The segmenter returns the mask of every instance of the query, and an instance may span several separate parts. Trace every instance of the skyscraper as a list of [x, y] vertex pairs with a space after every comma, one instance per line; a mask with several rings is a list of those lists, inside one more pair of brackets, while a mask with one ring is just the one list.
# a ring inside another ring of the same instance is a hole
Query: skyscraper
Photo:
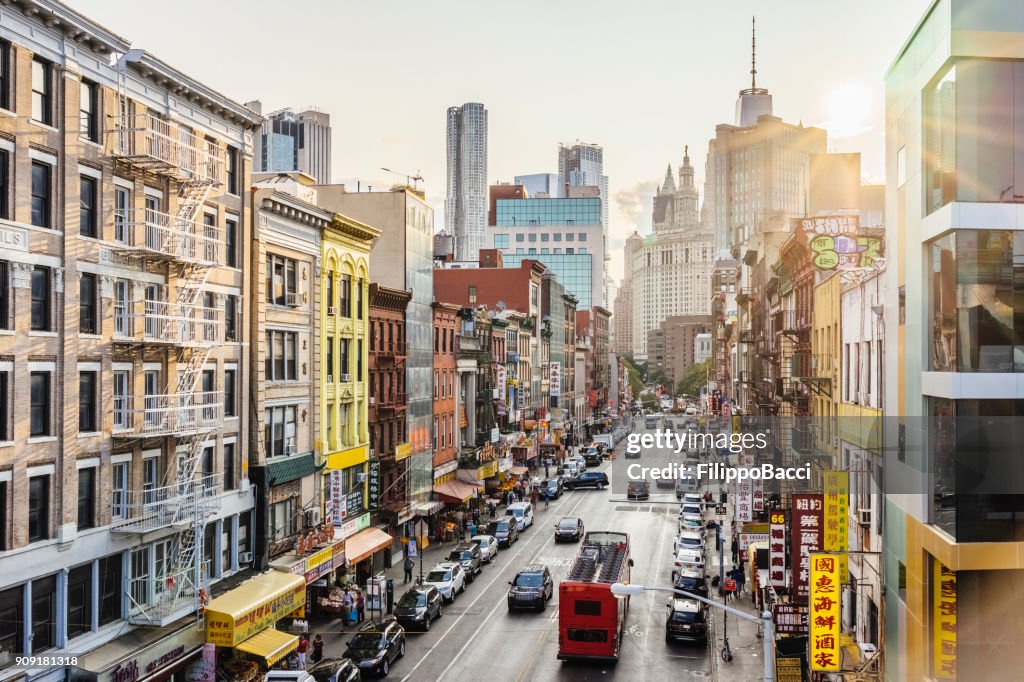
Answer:
[[[330, 115], [312, 108], [297, 113], [290, 109], [286, 108], [271, 113], [265, 117], [263, 125], [254, 136], [254, 172], [288, 172], [299, 171], [311, 176], [320, 184], [331, 184], [331, 134]], [[258, 100], [245, 104], [258, 114], [262, 114], [262, 105]]]
[[600, 145], [578, 142], [571, 146], [560, 144], [558, 162], [559, 187], [562, 191], [561, 197], [571, 197], [569, 187], [590, 186], [598, 187], [601, 200], [601, 223], [604, 235], [605, 251], [604, 256], [605, 260], [610, 260], [608, 249], [609, 239], [608, 200], [608, 177], [603, 174], [603, 149]]
[[514, 176], [514, 183], [523, 185], [531, 198], [559, 198], [563, 197], [563, 188], [559, 184], [559, 178], [558, 174], [550, 173], [533, 173], [535, 174], [520, 175]]
[[447, 198], [445, 204], [445, 224], [447, 232], [455, 238], [455, 259], [462, 261], [478, 261], [480, 248], [484, 248], [485, 228], [487, 221], [487, 155], [488, 113], [484, 105], [477, 103], [468, 103], [458, 107], [450, 107], [447, 112]]

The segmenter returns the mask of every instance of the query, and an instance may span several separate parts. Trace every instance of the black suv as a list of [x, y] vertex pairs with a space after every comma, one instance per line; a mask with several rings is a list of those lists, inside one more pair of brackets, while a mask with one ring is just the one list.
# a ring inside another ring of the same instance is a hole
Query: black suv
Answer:
[[557, 543], [562, 540], [573, 541], [578, 541], [583, 537], [584, 531], [584, 525], [582, 520], [578, 517], [569, 516], [562, 519], [555, 525], [554, 541]]
[[587, 467], [598, 466], [602, 463], [602, 456], [600, 451], [595, 447], [589, 447], [583, 455], [584, 461]]
[[518, 523], [514, 517], [502, 517], [498, 519], [490, 521], [487, 526], [486, 534], [495, 537], [498, 543], [499, 548], [508, 548], [513, 543], [518, 540], [519, 535], [518, 528]]
[[433, 620], [441, 617], [443, 613], [443, 597], [438, 589], [432, 585], [417, 585], [405, 592], [395, 605], [394, 614], [397, 621], [405, 628], [416, 628], [429, 631]]
[[646, 500], [650, 498], [650, 483], [645, 480], [635, 480], [629, 482], [627, 486], [627, 499], [632, 500]]
[[474, 581], [476, 575], [482, 572], [482, 561], [480, 549], [478, 545], [474, 543], [461, 544], [452, 549], [448, 557], [448, 561], [460, 563], [466, 575], [466, 580], [470, 583]]
[[509, 582], [510, 588], [508, 594], [508, 610], [511, 611], [517, 608], [531, 608], [541, 611], [546, 607], [546, 603], [553, 595], [553, 581], [549, 569], [543, 564], [533, 564], [517, 573], [514, 580]]
[[606, 473], [597, 471], [585, 471], [579, 475], [566, 481], [564, 485], [566, 489], [572, 490], [583, 487], [590, 487], [602, 489], [610, 484]]
[[542, 497], [546, 494], [549, 499], [557, 499], [562, 495], [563, 484], [561, 478], [554, 478], [543, 481], [541, 484], [540, 489]]
[[695, 600], [680, 598], [676, 598], [667, 603], [668, 609], [668, 616], [666, 622], [666, 642], [681, 641], [694, 642], [706, 646], [708, 641], [706, 616], [704, 607]]
[[388, 616], [380, 623], [368, 622], [348, 642], [343, 656], [355, 662], [362, 672], [386, 676], [395, 660], [405, 655], [406, 643], [405, 631], [394, 616]]
[[309, 670], [309, 674], [314, 678], [315, 682], [361, 682], [362, 678], [360, 671], [352, 660], [341, 658], [330, 658], [318, 662]]
[[681, 571], [677, 576], [673, 585], [674, 588], [680, 590], [705, 598], [709, 598], [709, 591], [707, 583], [707, 579], [703, 572], [690, 569]]

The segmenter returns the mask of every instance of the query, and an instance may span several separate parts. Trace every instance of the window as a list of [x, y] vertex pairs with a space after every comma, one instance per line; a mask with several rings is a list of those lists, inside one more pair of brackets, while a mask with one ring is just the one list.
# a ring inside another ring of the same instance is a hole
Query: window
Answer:
[[44, 540], [49, 538], [49, 517], [50, 513], [49, 504], [49, 475], [31, 477], [29, 481], [28, 533], [30, 542]]
[[157, 499], [158, 475], [158, 457], [150, 457], [143, 460], [143, 481], [144, 503], [148, 505], [156, 503]]
[[494, 234], [494, 247], [497, 249], [505, 249], [509, 248], [509, 234]]
[[225, 264], [229, 267], [238, 267], [238, 219], [234, 217], [230, 216], [226, 218], [225, 243], [226, 252], [225, 257]]
[[[9, 42], [5, 41], [0, 41], [0, 108], [10, 110], [11, 77], [10, 74], [10, 63], [11, 47]], [[4, 649], [1, 643], [0, 649]]]
[[114, 282], [114, 310], [115, 336], [128, 336], [131, 334], [130, 315], [130, 306], [129, 297], [130, 285], [127, 280], [119, 279]]
[[326, 355], [327, 359], [326, 366], [326, 374], [328, 382], [333, 382], [333, 378], [335, 375], [334, 350], [334, 337], [327, 337], [326, 342]]
[[226, 191], [231, 194], [235, 195], [239, 195], [238, 172], [238, 149], [228, 146], [226, 152], [225, 166], [226, 174]]
[[535, 242], [537, 241], [537, 237], [536, 233], [530, 233], [528, 236], [528, 241], [531, 242]]
[[215, 419], [217, 415], [213, 406], [217, 397], [215, 394], [214, 370], [205, 370], [201, 376], [201, 390], [200, 403], [204, 406], [202, 412], [202, 418], [207, 421]]
[[341, 338], [339, 343], [340, 345], [340, 367], [341, 381], [350, 381], [349, 373], [350, 367], [349, 349], [350, 345], [350, 339]]
[[439, 370], [434, 369], [434, 398], [437, 399], [439, 398]]
[[296, 527], [296, 521], [295, 498], [288, 499], [271, 505], [270, 513], [270, 541], [275, 542], [281, 540], [294, 534]]
[[201, 477], [205, 486], [208, 488], [212, 485], [213, 477], [215, 474], [214, 459], [214, 450], [213, 446], [208, 446], [203, 449], [201, 457]]
[[356, 308], [354, 317], [357, 319], [363, 319], [363, 298], [364, 282], [363, 278], [359, 278], [356, 283]]
[[518, 244], [525, 241], [525, 237], [523, 233], [517, 233], [515, 236], [515, 240]]
[[906, 322], [906, 287], [901, 285], [898, 289], [898, 324], [903, 326]]
[[97, 373], [93, 371], [80, 372], [79, 389], [79, 433], [92, 433], [98, 431], [97, 416]]
[[11, 441], [10, 415], [9, 373], [5, 371], [0, 373], [0, 441]]
[[50, 271], [48, 267], [35, 266], [31, 274], [31, 330], [49, 331], [50, 327]]
[[125, 429], [130, 427], [129, 415], [130, 377], [129, 371], [125, 370], [115, 370], [112, 375], [113, 381], [113, 427], [116, 429]]
[[528, 254], [531, 255], [535, 255], [537, 252], [536, 248], [531, 247], [529, 248], [528, 249]]
[[10, 210], [10, 153], [6, 150], [0, 150], [0, 219], [11, 219]]
[[327, 311], [329, 315], [334, 315], [336, 311], [334, 310], [335, 306], [335, 296], [334, 273], [333, 271], [328, 271], [326, 279], [326, 292], [327, 290], [326, 299], [326, 304], [328, 311]]
[[50, 381], [51, 377], [49, 372], [31, 372], [30, 377], [30, 436], [49, 436], [51, 431], [50, 418], [50, 406], [51, 402], [50, 387]]
[[0, 651], [5, 652], [8, 656], [13, 653], [19, 653], [23, 652], [24, 626], [24, 592], [22, 586], [17, 586], [0, 592]]
[[78, 469], [78, 507], [77, 526], [78, 530], [94, 528], [96, 524], [95, 500], [96, 468], [89, 468]]
[[79, 106], [80, 118], [80, 137], [93, 142], [99, 142], [97, 85], [83, 79], [80, 83], [80, 102]]
[[297, 280], [296, 275], [297, 265], [295, 260], [276, 255], [268, 254], [266, 265], [266, 294], [268, 303], [285, 306], [289, 304], [289, 293], [293, 300], [296, 293]]
[[32, 621], [31, 640], [31, 653], [37, 653], [56, 646], [57, 612], [57, 576], [56, 574], [43, 578], [33, 580], [31, 586], [32, 599], [31, 604]]
[[150, 592], [149, 588], [152, 583], [150, 579], [150, 546], [145, 546], [132, 550], [130, 564], [130, 590], [131, 598], [135, 605], [148, 605], [150, 601]]
[[52, 191], [51, 166], [46, 163], [34, 161], [31, 167], [31, 221], [33, 226], [51, 228], [51, 195]]
[[[0, 481], [0, 551], [4, 551], [8, 549], [8, 523], [10, 519], [10, 513], [8, 509], [8, 502], [9, 498], [8, 485], [7, 481]], [[3, 650], [2, 634], [0, 636], [0, 650]]]
[[127, 517], [127, 501], [129, 474], [129, 462], [122, 462], [113, 465], [112, 470], [112, 517], [115, 519], [122, 519]]
[[341, 276], [340, 287], [340, 314], [345, 317], [351, 317], [351, 304], [350, 300], [351, 296], [351, 291], [352, 279], [350, 275], [345, 274]]
[[477, 287], [471, 284], [468, 289], [468, 300], [471, 305], [475, 304], [477, 300]]
[[80, 277], [80, 332], [88, 334], [97, 334], [97, 298], [96, 275], [91, 273], [83, 273]]
[[224, 417], [234, 417], [238, 416], [237, 403], [237, 390], [236, 386], [237, 370], [233, 369], [226, 369], [224, 375]]
[[565, 241], [570, 242], [574, 241], [575, 237], [575, 233], [567, 232], [569, 233], [565, 233]]
[[68, 576], [66, 601], [68, 606], [67, 619], [67, 636], [71, 638], [91, 631], [92, 597], [92, 564], [88, 563], [70, 570]]
[[127, 243], [129, 238], [128, 235], [128, 217], [131, 203], [129, 190], [125, 187], [115, 186], [114, 191], [114, 240], [120, 243]]
[[356, 381], [364, 381], [365, 378], [363, 374], [363, 357], [364, 343], [362, 338], [357, 340], [356, 348], [357, 352], [356, 363], [356, 373], [354, 379]]
[[294, 454], [295, 450], [296, 416], [297, 409], [295, 405], [265, 408], [265, 439], [266, 457], [272, 457], [289, 454]]
[[296, 370], [297, 332], [271, 331], [266, 331], [265, 367], [265, 381], [293, 381], [297, 380]]
[[237, 295], [226, 295], [225, 300], [225, 342], [238, 342], [237, 327], [237, 321], [238, 299]]
[[207, 262], [218, 262], [218, 257], [217, 250], [218, 242], [217, 215], [214, 213], [204, 213], [203, 218], [203, 225], [204, 229], [203, 238], [203, 256]]
[[581, 247], [577, 249], [577, 254], [582, 255], [583, 255], [587, 254], [587, 248], [583, 247]]
[[52, 64], [35, 57], [32, 64], [32, 119], [47, 125], [53, 125], [52, 98]]
[[439, 352], [439, 348], [440, 328], [436, 326], [434, 328], [434, 350], [433, 348], [435, 354]]
[[434, 420], [433, 441], [433, 448], [435, 451], [438, 450], [439, 436], [440, 432], [439, 423], [439, 418], [435, 416]]
[[145, 425], [150, 427], [155, 426], [159, 426], [164, 419], [164, 415], [159, 408], [160, 402], [159, 396], [160, 392], [159, 381], [159, 372], [155, 370], [148, 370], [144, 372], [144, 396]]
[[547, 233], [543, 233], [539, 236], [541, 236], [541, 242], [548, 242], [550, 239], [550, 235]]
[[223, 484], [225, 490], [232, 490], [236, 488], [235, 473], [235, 443], [225, 443], [223, 446]]
[[99, 560], [98, 564], [99, 600], [99, 622], [101, 626], [115, 621], [121, 618], [123, 589], [122, 582], [122, 555], [119, 553]]

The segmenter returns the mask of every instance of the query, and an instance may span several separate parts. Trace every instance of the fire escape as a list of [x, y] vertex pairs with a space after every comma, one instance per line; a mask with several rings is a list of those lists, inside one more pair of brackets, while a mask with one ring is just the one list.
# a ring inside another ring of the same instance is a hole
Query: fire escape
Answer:
[[204, 290], [210, 271], [222, 263], [223, 239], [216, 227], [202, 223], [202, 205], [213, 187], [220, 184], [224, 173], [224, 154], [214, 143], [197, 139], [192, 132], [152, 113], [135, 114], [136, 105], [119, 85], [119, 114], [112, 130], [106, 131], [107, 149], [122, 174], [166, 183], [175, 200], [166, 213], [153, 206], [118, 209], [115, 216], [117, 255], [140, 262], [147, 271], [166, 274], [166, 287], [137, 287], [118, 313], [123, 317], [113, 338], [114, 352], [162, 359], [163, 386], [146, 383], [141, 406], [134, 402], [131, 386], [115, 408], [123, 413], [122, 428], [112, 433], [116, 440], [160, 448], [172, 457], [165, 467], [162, 485], [146, 482], [141, 490], [128, 490], [123, 517], [111, 530], [143, 537], [163, 530], [172, 532], [157, 554], [153, 574], [127, 579], [130, 623], [160, 627], [195, 611], [198, 626], [202, 626], [201, 600], [209, 591], [207, 566], [202, 551], [206, 521], [220, 507], [221, 475], [200, 473], [201, 454], [211, 434], [223, 427], [223, 399], [203, 371], [213, 349], [224, 341], [224, 319], [215, 298]]

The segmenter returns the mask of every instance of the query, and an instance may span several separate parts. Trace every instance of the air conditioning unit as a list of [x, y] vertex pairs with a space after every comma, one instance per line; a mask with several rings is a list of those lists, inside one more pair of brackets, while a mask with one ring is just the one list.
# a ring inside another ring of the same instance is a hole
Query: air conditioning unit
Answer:
[[300, 294], [296, 293], [286, 293], [286, 305], [290, 307], [297, 307], [301, 304], [301, 299]]
[[356, 474], [356, 479], [358, 483], [363, 483], [366, 481], [367, 475], [365, 472], [361, 472]]
[[371, 396], [368, 399], [368, 403], [370, 406], [374, 406], [375, 404], [375, 397]]
[[858, 520], [859, 524], [866, 527], [870, 526], [872, 521], [872, 511], [871, 507], [866, 509], [857, 509]]
[[327, 376], [327, 382], [329, 383], [333, 383], [334, 380], [333, 375], [329, 374]]
[[305, 514], [306, 526], [309, 528], [314, 528], [321, 523], [321, 510], [317, 507], [312, 509], [305, 510]]
[[327, 309], [327, 314], [331, 316], [337, 315], [336, 314], [338, 309], [334, 306], [329, 306]]
[[240, 552], [238, 559], [240, 564], [251, 564], [253, 560], [253, 552]]
[[293, 455], [297, 452], [297, 447], [294, 441], [295, 440], [291, 440], [285, 444], [284, 449], [284, 455]]
[[350, 382], [351, 378], [349, 374], [341, 374], [340, 381], [343, 382]]

